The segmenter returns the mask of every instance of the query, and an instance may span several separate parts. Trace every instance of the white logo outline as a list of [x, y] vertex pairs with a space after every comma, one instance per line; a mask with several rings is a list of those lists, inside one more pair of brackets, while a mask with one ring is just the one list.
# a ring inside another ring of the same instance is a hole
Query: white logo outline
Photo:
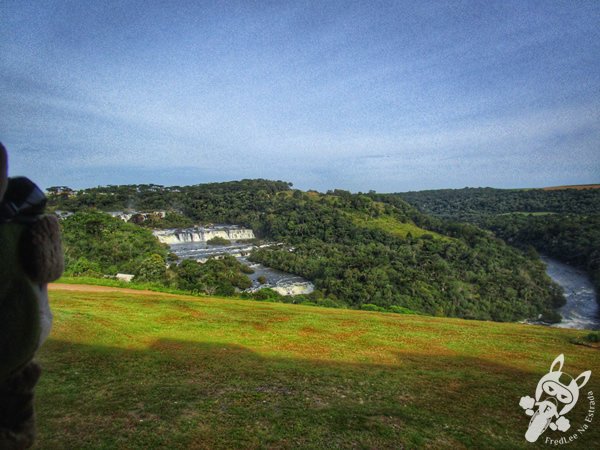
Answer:
[[541, 377], [537, 385], [534, 399], [528, 396], [521, 397], [519, 404], [528, 416], [532, 416], [525, 437], [528, 442], [535, 442], [549, 428], [554, 431], [566, 432], [571, 427], [570, 422], [565, 416], [577, 403], [580, 391], [588, 381], [591, 375], [591, 370], [582, 372], [578, 377], [574, 379], [562, 370], [564, 363], [564, 354], [560, 354], [553, 362], [548, 373]]

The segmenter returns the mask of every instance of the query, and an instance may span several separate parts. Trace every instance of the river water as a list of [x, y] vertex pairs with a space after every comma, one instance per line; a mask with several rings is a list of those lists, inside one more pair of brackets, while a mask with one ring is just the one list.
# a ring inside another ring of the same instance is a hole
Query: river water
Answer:
[[[203, 262], [210, 258], [225, 254], [234, 256], [241, 262], [250, 266], [254, 270], [253, 274], [248, 275], [254, 285], [248, 290], [253, 291], [265, 287], [273, 288], [283, 295], [308, 294], [314, 290], [314, 284], [299, 276], [283, 272], [258, 264], [248, 261], [247, 257], [254, 248], [254, 244], [242, 241], [233, 241], [230, 245], [220, 246], [212, 246], [200, 241], [170, 243], [170, 249], [182, 259], [192, 259]], [[542, 255], [543, 260], [547, 266], [547, 274], [563, 288], [567, 304], [558, 310], [564, 319], [553, 326], [580, 329], [600, 329], [600, 307], [596, 300], [596, 292], [587, 274], [581, 270]], [[261, 285], [258, 280], [259, 276], [264, 276], [268, 282]]]
[[[221, 246], [206, 245], [206, 242], [189, 242], [174, 244], [170, 244], [170, 250], [182, 259], [193, 259], [200, 262], [204, 262], [211, 258], [221, 255], [230, 255], [235, 257], [242, 263], [248, 265], [254, 270], [254, 274], [247, 274], [254, 286], [247, 290], [251, 292], [263, 288], [272, 288], [282, 295], [289, 295], [308, 294], [314, 291], [314, 285], [309, 281], [297, 275], [291, 274], [248, 261], [247, 257], [255, 247], [255, 245], [241, 241]], [[266, 279], [266, 283], [262, 284], [257, 279], [262, 276]]]
[[586, 272], [548, 257], [543, 256], [541, 257], [547, 266], [547, 272], [549, 276], [563, 288], [565, 297], [568, 303], [558, 310], [563, 317], [561, 322], [552, 326], [566, 328], [600, 330], [600, 307], [596, 298], [596, 293], [590, 279]]

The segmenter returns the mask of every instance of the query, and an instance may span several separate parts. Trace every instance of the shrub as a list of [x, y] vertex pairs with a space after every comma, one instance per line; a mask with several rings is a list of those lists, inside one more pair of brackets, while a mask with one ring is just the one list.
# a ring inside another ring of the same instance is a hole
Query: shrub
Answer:
[[264, 288], [257, 291], [252, 294], [253, 298], [257, 300], [278, 299], [282, 297], [278, 292], [272, 289], [268, 288]]
[[208, 245], [229, 245], [231, 242], [228, 240], [224, 238], [217, 236], [215, 237], [210, 239], [205, 243]]
[[557, 323], [561, 322], [562, 318], [562, 316], [557, 311], [551, 310], [547, 310], [541, 315], [541, 319], [543, 322], [550, 323]]
[[240, 269], [241, 272], [245, 274], [252, 274], [256, 271], [249, 266], [244, 264], [241, 264]]
[[386, 312], [386, 309], [376, 305], [366, 303], [368, 304], [362, 304], [360, 308], [361, 310], [370, 311], [382, 312]]
[[151, 281], [164, 282], [166, 279], [166, 267], [165, 262], [162, 256], [157, 254], [151, 254], [143, 260], [141, 262], [136, 273], [136, 280], [145, 281]]
[[403, 307], [401, 306], [393, 305], [389, 307], [389, 310], [392, 312], [400, 314], [417, 314], [416, 312], [408, 308]]
[[585, 340], [587, 340], [589, 342], [596, 343], [600, 342], [600, 332], [596, 332], [586, 335]]

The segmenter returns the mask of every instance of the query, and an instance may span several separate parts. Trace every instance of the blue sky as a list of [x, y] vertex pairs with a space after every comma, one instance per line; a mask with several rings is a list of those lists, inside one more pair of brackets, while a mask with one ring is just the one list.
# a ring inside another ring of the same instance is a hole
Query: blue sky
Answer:
[[229, 1], [0, 1], [0, 106], [0, 140], [8, 147], [12, 174], [25, 174], [43, 186], [66, 185], [77, 188], [111, 184], [148, 183], [178, 185], [259, 177], [292, 181], [297, 188], [399, 191], [468, 186], [527, 187], [600, 182], [600, 1], [339, 2]]

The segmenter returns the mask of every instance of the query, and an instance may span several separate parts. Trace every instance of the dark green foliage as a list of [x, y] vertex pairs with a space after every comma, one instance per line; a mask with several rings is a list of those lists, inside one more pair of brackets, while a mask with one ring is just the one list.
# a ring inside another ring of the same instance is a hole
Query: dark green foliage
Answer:
[[543, 322], [552, 324], [553, 323], [557, 323], [561, 322], [562, 318], [561, 314], [554, 310], [547, 310], [541, 315], [541, 319]]
[[394, 305], [432, 314], [506, 321], [535, 316], [553, 305], [557, 298], [561, 298], [559, 288], [549, 281], [539, 260], [530, 260], [501, 242], [487, 236], [484, 232], [470, 245], [458, 240], [401, 239], [383, 233], [374, 240], [354, 229], [355, 239], [347, 244], [314, 240], [296, 245], [293, 252], [283, 249], [261, 249], [253, 253], [253, 259], [267, 265], [304, 276], [314, 281], [318, 289], [342, 299], [351, 305], [358, 306], [369, 303], [388, 309]]
[[176, 288], [184, 290], [208, 294], [225, 295], [232, 295], [236, 292], [236, 288], [242, 290], [251, 287], [252, 283], [250, 279], [242, 272], [242, 264], [237, 261], [234, 257], [229, 256], [222, 259], [212, 259], [203, 264], [192, 260], [183, 260], [180, 264], [173, 267], [176, 276]]
[[188, 228], [193, 226], [194, 222], [189, 218], [176, 211], [167, 211], [164, 218], [157, 214], [151, 214], [144, 220], [139, 223], [141, 225], [148, 228], [157, 229], [184, 228]]
[[251, 298], [257, 300], [261, 300], [282, 301], [283, 296], [276, 291], [270, 288], [264, 288], [252, 293]]
[[164, 282], [167, 278], [166, 266], [164, 257], [155, 253], [148, 256], [143, 260], [141, 262], [136, 272], [136, 281], [153, 281]]
[[113, 275], [119, 272], [137, 274], [141, 266], [152, 254], [163, 260], [163, 266], [167, 253], [167, 247], [159, 243], [150, 231], [122, 221], [98, 211], [81, 211], [61, 221], [66, 267], [66, 274], [84, 275], [105, 274]]
[[487, 218], [483, 221], [483, 225], [492, 230], [500, 237], [506, 241], [522, 247], [532, 246], [540, 252], [576, 266], [586, 268], [600, 293], [600, 214], [590, 215], [559, 214], [547, 216], [527, 216], [511, 214]]
[[367, 311], [385, 312], [386, 311], [385, 308], [372, 304], [367, 303], [362, 305], [361, 304], [361, 309]]
[[389, 310], [392, 312], [400, 314], [416, 314], [415, 312], [407, 308], [406, 308], [399, 306], [393, 305], [389, 307]]
[[217, 236], [213, 238], [212, 238], [207, 241], [206, 242], [207, 245], [214, 245], [218, 246], [227, 245], [231, 243], [230, 241], [224, 238]]
[[477, 222], [485, 216], [518, 212], [527, 213], [545, 212], [549, 213], [598, 214], [600, 206], [600, 189], [587, 189], [583, 190], [569, 189], [554, 190], [532, 189], [527, 190], [482, 188], [465, 188], [463, 189], [448, 189], [401, 193], [397, 195], [411, 204], [417, 206], [422, 212], [453, 220], [462, 221]]
[[71, 275], [80, 276], [101, 277], [103, 274], [100, 265], [96, 262], [88, 260], [87, 258], [82, 256], [73, 261], [72, 258], [68, 263], [65, 272]]
[[498, 237], [531, 253], [530, 247], [564, 262], [584, 268], [588, 271], [596, 287], [600, 292], [600, 189], [525, 190], [475, 189], [466, 188], [459, 190], [447, 190], [412, 192], [389, 196], [393, 198], [402, 197], [424, 212], [446, 219], [469, 221], [493, 231]]
[[258, 230], [258, 211], [265, 210], [276, 193], [289, 191], [291, 184], [281, 181], [255, 180], [244, 180], [236, 182], [217, 183], [180, 187], [179, 186], [165, 187], [157, 185], [133, 185], [100, 187], [81, 190], [75, 195], [67, 196], [49, 192], [48, 198], [50, 210], [77, 211], [87, 207], [92, 207], [105, 211], [112, 211], [132, 209], [143, 212], [170, 211], [158, 228], [183, 227], [190, 223], [239, 223]]
[[[506, 245], [490, 233], [471, 225], [449, 224], [421, 213], [397, 196], [372, 193], [358, 195], [337, 189], [324, 195], [313, 192], [292, 191], [287, 183], [262, 180], [245, 180], [240, 182], [218, 183], [185, 187], [163, 188], [159, 186], [112, 186], [84, 191], [76, 196], [51, 198], [56, 208], [69, 210], [90, 204], [107, 209], [122, 209], [132, 204], [139, 209], [178, 210], [195, 223], [232, 223], [251, 227], [257, 235], [281, 242], [286, 245], [260, 249], [251, 256], [254, 260], [275, 268], [304, 276], [315, 283], [320, 295], [277, 300], [344, 305], [358, 308], [368, 303], [389, 311], [396, 307], [431, 314], [504, 321], [535, 317], [553, 307], [561, 294], [544, 272], [544, 267], [536, 256], [528, 256]], [[172, 270], [176, 273], [175, 282], [179, 288], [207, 292], [230, 293], [245, 284], [234, 278], [228, 277], [229, 288], [213, 275], [210, 284], [199, 266], [186, 262]], [[419, 237], [395, 232], [391, 223], [419, 233]], [[425, 234], [418, 227], [432, 231]], [[258, 296], [270, 296], [268, 291]]]
[[240, 264], [240, 271], [245, 274], [252, 274], [256, 271], [249, 266], [244, 264]]

